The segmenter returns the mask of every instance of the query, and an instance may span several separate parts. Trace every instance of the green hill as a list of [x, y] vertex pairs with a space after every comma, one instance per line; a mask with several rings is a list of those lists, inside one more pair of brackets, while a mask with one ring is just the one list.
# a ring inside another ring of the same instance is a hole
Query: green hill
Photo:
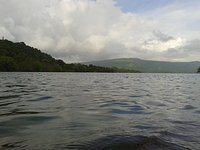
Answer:
[[136, 71], [124, 69], [111, 68], [105, 67], [101, 67], [90, 64], [91, 65], [86, 65], [78, 63], [71, 64], [67, 64], [65, 63], [61, 60], [57, 60], [48, 54], [44, 53], [37, 49], [26, 45], [24, 42], [20, 42], [16, 43], [6, 40], [0, 40], [0, 71], [8, 71], [39, 72], [136, 72]]
[[174, 62], [156, 61], [144, 60], [136, 58], [123, 58], [119, 59], [115, 59], [99, 61], [87, 62], [83, 64], [91, 64], [104, 67], [115, 67], [120, 68], [133, 70], [132, 69], [138, 70], [142, 72], [149, 73], [196, 73], [200, 64], [200, 62], [199, 61], [189, 62]]
[[43, 53], [39, 50], [28, 46], [24, 43], [22, 42], [18, 43], [14, 43], [10, 41], [6, 40], [0, 40], [0, 70], [3, 71], [62, 71], [62, 68], [54, 58], [49, 55], [45, 53]]

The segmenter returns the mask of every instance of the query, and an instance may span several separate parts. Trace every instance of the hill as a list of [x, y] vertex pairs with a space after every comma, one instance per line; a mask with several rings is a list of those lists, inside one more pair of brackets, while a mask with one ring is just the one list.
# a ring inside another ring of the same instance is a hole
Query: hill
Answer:
[[104, 67], [114, 67], [126, 69], [133, 69], [138, 70], [142, 72], [149, 73], [196, 73], [200, 65], [200, 63], [199, 61], [189, 62], [172, 62], [160, 61], [156, 61], [144, 60], [136, 58], [123, 58], [119, 59], [115, 59], [99, 61], [88, 62], [82, 63], [85, 64], [91, 64]]
[[27, 46], [24, 42], [14, 43], [10, 41], [6, 40], [0, 40], [0, 71], [62, 71], [62, 69], [59, 64], [58, 61], [49, 55], [45, 53], [43, 53], [39, 50], [32, 47]]
[[80, 63], [68, 64], [65, 63], [61, 60], [57, 60], [50, 55], [42, 52], [39, 50], [35, 48], [29, 46], [22, 42], [15, 43], [7, 40], [0, 40], [0, 71], [8, 71], [39, 72], [136, 72], [136, 71], [124, 69], [111, 68], [105, 67], [101, 67], [90, 64], [91, 65], [78, 64]]

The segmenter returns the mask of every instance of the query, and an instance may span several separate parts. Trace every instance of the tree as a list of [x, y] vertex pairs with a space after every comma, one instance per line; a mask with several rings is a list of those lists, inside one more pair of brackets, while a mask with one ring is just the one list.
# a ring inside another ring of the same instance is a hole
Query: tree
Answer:
[[197, 73], [200, 73], [200, 68], [199, 66]]
[[3, 71], [15, 71], [16, 69], [16, 64], [13, 58], [5, 56], [1, 56], [0, 59], [0, 70]]

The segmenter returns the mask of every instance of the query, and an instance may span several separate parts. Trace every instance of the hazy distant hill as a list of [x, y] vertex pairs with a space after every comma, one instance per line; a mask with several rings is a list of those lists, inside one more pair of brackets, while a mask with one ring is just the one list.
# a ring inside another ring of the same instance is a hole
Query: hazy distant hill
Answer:
[[83, 64], [91, 64], [99, 66], [108, 67], [115, 67], [127, 69], [133, 69], [138, 70], [142, 72], [151, 73], [155, 72], [156, 73], [196, 73], [200, 65], [200, 63], [199, 61], [189, 62], [174, 62], [156, 61], [144, 60], [136, 58], [123, 58], [119, 59], [115, 59], [99, 61], [87, 62]]

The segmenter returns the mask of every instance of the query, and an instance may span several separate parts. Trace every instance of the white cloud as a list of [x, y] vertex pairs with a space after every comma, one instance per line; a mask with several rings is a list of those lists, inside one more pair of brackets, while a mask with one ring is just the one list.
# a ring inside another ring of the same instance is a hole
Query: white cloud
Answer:
[[[179, 5], [179, 3], [174, 3], [168, 6], [142, 14], [128, 13], [122, 12], [120, 8], [116, 6], [114, 0], [29, 0], [1, 0], [0, 5], [0, 35], [15, 41], [24, 41], [29, 44], [66, 61], [85, 61], [99, 59], [103, 59], [125, 57], [133, 57], [161, 59], [169, 57], [168, 50], [176, 49], [177, 54], [183, 46], [185, 46], [187, 42], [200, 36], [200, 30], [198, 25], [200, 24], [200, 14], [198, 12], [200, 5], [194, 5], [195, 9], [190, 6], [192, 5]], [[190, 59], [186, 53], [184, 59], [186, 60]], [[171, 60], [175, 59], [175, 55], [171, 55]], [[185, 51], [181, 54], [184, 56]], [[195, 57], [195, 59], [199, 59], [199, 57]]]
[[146, 41], [142, 44], [142, 48], [148, 50], [153, 50], [159, 52], [165, 51], [169, 49], [182, 47], [183, 45], [184, 47], [185, 43], [186, 40], [180, 37], [175, 38], [170, 36], [164, 35], [166, 34], [161, 33], [161, 35], [159, 38], [157, 34], [156, 36], [157, 38], [155, 39], [151, 39]]

